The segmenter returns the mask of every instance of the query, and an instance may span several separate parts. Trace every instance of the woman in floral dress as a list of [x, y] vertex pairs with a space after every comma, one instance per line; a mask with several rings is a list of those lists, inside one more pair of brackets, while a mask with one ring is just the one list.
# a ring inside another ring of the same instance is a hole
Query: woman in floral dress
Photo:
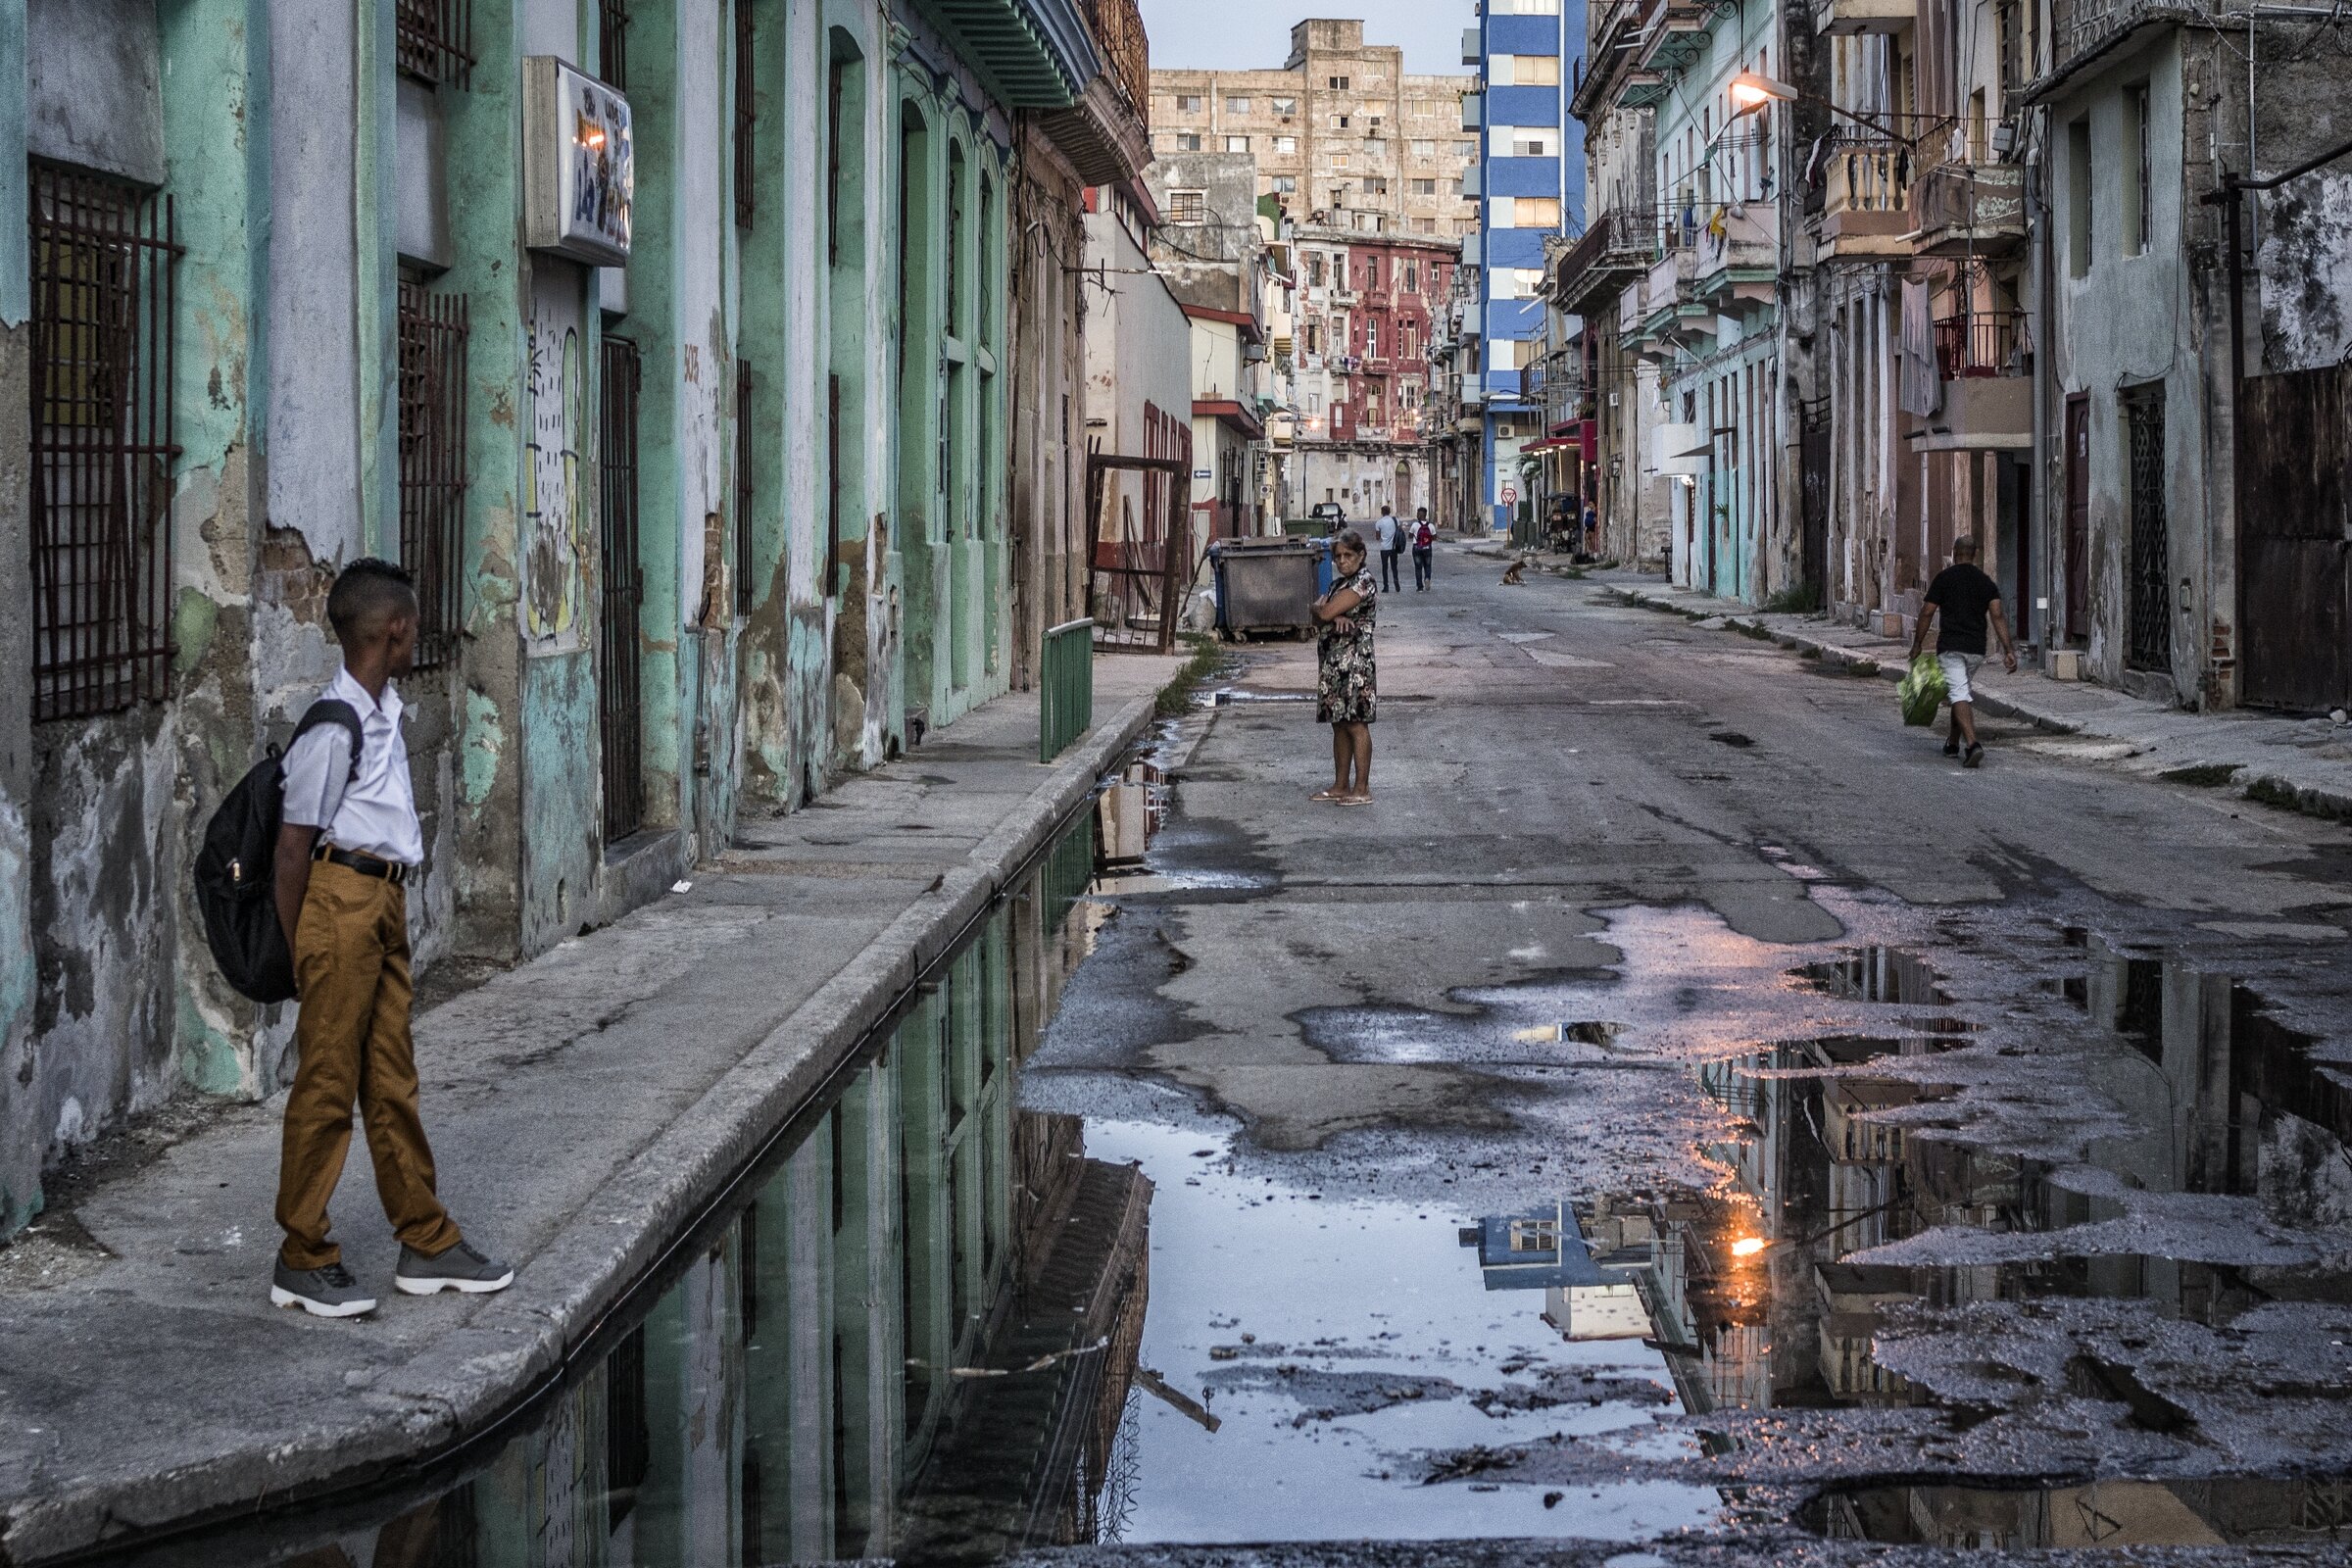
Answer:
[[1334, 780], [1329, 788], [1315, 793], [1310, 799], [1347, 806], [1370, 804], [1371, 724], [1376, 717], [1377, 704], [1374, 653], [1374, 628], [1379, 591], [1377, 581], [1366, 568], [1366, 546], [1352, 530], [1333, 540], [1333, 587], [1314, 604], [1313, 614], [1319, 628], [1318, 721], [1332, 725]]

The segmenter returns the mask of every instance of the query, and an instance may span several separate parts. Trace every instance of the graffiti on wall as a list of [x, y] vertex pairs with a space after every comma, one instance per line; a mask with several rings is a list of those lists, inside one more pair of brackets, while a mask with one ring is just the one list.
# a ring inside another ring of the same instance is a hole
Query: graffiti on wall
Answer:
[[542, 315], [532, 320], [528, 376], [531, 414], [524, 468], [523, 541], [525, 589], [522, 608], [526, 637], [546, 651], [577, 647], [581, 636], [582, 563], [586, 553], [586, 506], [580, 477], [585, 392], [577, 327]]

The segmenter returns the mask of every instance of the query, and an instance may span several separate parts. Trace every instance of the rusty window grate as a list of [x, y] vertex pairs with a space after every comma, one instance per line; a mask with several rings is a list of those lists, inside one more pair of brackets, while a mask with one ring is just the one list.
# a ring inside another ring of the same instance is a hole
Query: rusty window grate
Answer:
[[644, 582], [639, 542], [639, 443], [642, 362], [635, 342], [609, 335], [602, 345], [599, 462], [602, 531], [602, 599], [599, 625], [598, 688], [607, 841], [623, 839], [643, 827], [645, 807], [640, 644]]
[[628, 0], [599, 0], [599, 58], [601, 78], [615, 89], [626, 90], [627, 33], [632, 20]]
[[2129, 580], [2126, 662], [2132, 667], [2164, 671], [2171, 668], [2171, 597], [2169, 556], [2169, 523], [2166, 506], [2165, 385], [2156, 383], [2129, 392], [2121, 399], [2127, 426], [2130, 493]]
[[425, 81], [466, 87], [472, 63], [470, 22], [471, 0], [396, 0], [396, 61], [399, 69]]
[[400, 560], [413, 576], [419, 602], [418, 667], [432, 667], [454, 654], [462, 621], [466, 465], [466, 455], [467, 309], [464, 294], [432, 294], [420, 279], [402, 278], [398, 292], [398, 319]]
[[842, 376], [836, 372], [828, 376], [827, 452], [828, 492], [827, 505], [827, 530], [823, 596], [829, 598], [837, 595], [842, 537]]
[[120, 182], [34, 165], [29, 219], [33, 318], [30, 414], [34, 718], [45, 719], [105, 713], [165, 696], [172, 653], [167, 600], [170, 574], [169, 475], [179, 449], [172, 443], [175, 237], [172, 200]]
[[842, 139], [844, 107], [849, 74], [855, 62], [837, 59], [831, 66], [827, 115], [827, 165], [826, 209], [827, 256], [828, 266], [840, 266], [841, 215], [843, 196]]
[[733, 190], [736, 223], [751, 227], [755, 217], [754, 162], [755, 158], [754, 29], [752, 0], [734, 0], [735, 54], [733, 79], [734, 113]]
[[754, 603], [753, 578], [754, 567], [752, 413], [754, 374], [750, 361], [739, 360], [735, 404], [735, 455], [734, 493], [736, 519], [736, 568], [735, 607], [738, 616], [749, 615]]

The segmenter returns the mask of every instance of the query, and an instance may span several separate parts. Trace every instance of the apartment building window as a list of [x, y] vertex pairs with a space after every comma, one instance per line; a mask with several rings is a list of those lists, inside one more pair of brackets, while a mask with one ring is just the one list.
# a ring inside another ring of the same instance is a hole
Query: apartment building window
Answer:
[[[1380, 354], [1380, 343], [1379, 322], [1378, 318], [1368, 318], [1365, 323], [1365, 346], [1364, 351], [1367, 358], [1378, 358]], [[1368, 286], [1377, 286], [1376, 274], [1368, 280]]]
[[1514, 130], [1511, 146], [1511, 156], [1532, 157], [1552, 157], [1557, 155], [1559, 146], [1556, 133], [1548, 130]]
[[628, 0], [599, 0], [599, 59], [601, 79], [617, 89], [626, 91], [626, 38], [631, 20]]
[[1227, 112], [1237, 114], [1248, 114], [1251, 112], [1251, 99], [1245, 95], [1228, 95], [1225, 102]]
[[1308, 353], [1321, 353], [1321, 328], [1319, 324], [1310, 323], [1305, 330], [1305, 348]]
[[1177, 113], [1198, 113], [1204, 107], [1204, 100], [1200, 95], [1178, 94], [1173, 97], [1173, 107]]
[[31, 498], [34, 715], [38, 720], [107, 712], [165, 696], [170, 664], [170, 473], [174, 459], [172, 335], [176, 244], [172, 199], [107, 179], [35, 165], [31, 171], [30, 250], [32, 296]]
[[1349, 154], [1334, 152], [1328, 155], [1328, 167], [1334, 170], [1347, 170], [1349, 166]]
[[1169, 220], [1178, 224], [1199, 224], [1206, 222], [1205, 191], [1199, 189], [1181, 189], [1169, 191]]
[[2123, 144], [2134, 161], [2134, 177], [2125, 185], [2124, 236], [2127, 254], [2139, 255], [2150, 249], [2152, 177], [2151, 160], [2150, 94], [2147, 82], [2126, 87], [2123, 97], [2126, 122]]
[[1451, 232], [1457, 235], [1465, 235], [1475, 232], [1478, 226], [1476, 219], [1458, 219], [1451, 220]]
[[1176, 151], [1201, 151], [1202, 138], [1200, 132], [1176, 132], [1172, 139]]
[[2068, 127], [2068, 247], [2070, 275], [2080, 278], [2087, 274], [2091, 265], [2093, 241], [2092, 178], [2092, 152], [2089, 122], [2086, 116], [2071, 122]]
[[1330, 128], [1337, 130], [1344, 130], [1349, 127], [1349, 116], [1343, 114], [1331, 116], [1329, 121]]
[[1289, 116], [1297, 114], [1297, 100], [1293, 97], [1276, 97], [1271, 100], [1271, 106], [1274, 113], [1280, 116]]
[[1273, 151], [1279, 154], [1296, 154], [1298, 150], [1298, 140], [1296, 136], [1283, 135], [1273, 138]]
[[1250, 138], [1246, 135], [1229, 135], [1224, 138], [1224, 150], [1229, 153], [1243, 153], [1250, 150]]
[[1380, 287], [1380, 265], [1378, 256], [1369, 256], [1365, 258], [1363, 270], [1364, 274], [1363, 287], [1375, 290]]
[[1560, 78], [1560, 61], [1557, 55], [1496, 55], [1491, 57], [1488, 80], [1494, 85], [1558, 85]]
[[1362, 182], [1362, 188], [1367, 195], [1384, 196], [1389, 193], [1389, 184], [1386, 176], [1366, 176]]
[[1367, 157], [1375, 159], [1384, 158], [1387, 154], [1387, 142], [1378, 138], [1367, 138], [1363, 144], [1363, 150]]
[[1295, 194], [1297, 187], [1297, 176], [1286, 174], [1271, 175], [1270, 188], [1273, 193], [1284, 195]]
[[1341, 91], [1349, 90], [1350, 84], [1349, 77], [1345, 75], [1333, 75], [1328, 78], [1328, 83], [1330, 90]]
[[428, 82], [466, 87], [473, 60], [470, 43], [470, 0], [397, 0], [395, 15], [396, 61], [398, 69]]
[[1492, 227], [1503, 228], [1556, 229], [1561, 220], [1561, 204], [1556, 197], [1497, 197], [1492, 202]]
[[1436, 144], [1434, 139], [1413, 139], [1408, 141], [1408, 155], [1415, 158], [1428, 158], [1436, 156]]
[[1408, 260], [1402, 267], [1404, 292], [1417, 294], [1419, 290], [1419, 272], [1418, 264]]
[[1538, 16], [1550, 16], [1560, 14], [1560, 0], [1489, 0], [1488, 11], [1490, 15], [1498, 16], [1515, 15]]
[[417, 663], [422, 668], [443, 663], [456, 650], [462, 619], [462, 583], [466, 458], [466, 396], [467, 306], [464, 294], [432, 294], [420, 279], [404, 276], [398, 285], [397, 335], [400, 561], [413, 576], [419, 603]]
[[1409, 117], [1425, 117], [1437, 112], [1434, 101], [1426, 99], [1411, 99], [1406, 101], [1405, 112]]
[[1382, 219], [1380, 214], [1366, 212], [1357, 212], [1354, 216], [1353, 227], [1360, 231], [1377, 233], [1382, 231]]
[[1435, 177], [1423, 178], [1416, 177], [1410, 180], [1409, 190], [1411, 195], [1435, 197], [1438, 192], [1438, 181]]
[[1478, 144], [1474, 139], [1456, 140], [1453, 144], [1453, 157], [1471, 159], [1478, 155]]
[[1325, 264], [1323, 258], [1319, 255], [1308, 257], [1307, 269], [1309, 285], [1319, 287], [1325, 282]]

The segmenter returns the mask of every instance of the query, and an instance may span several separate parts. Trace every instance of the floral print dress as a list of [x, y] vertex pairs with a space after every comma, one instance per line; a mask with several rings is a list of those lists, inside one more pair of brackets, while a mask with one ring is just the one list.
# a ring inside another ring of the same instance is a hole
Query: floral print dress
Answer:
[[1374, 651], [1374, 627], [1379, 590], [1377, 580], [1368, 569], [1359, 569], [1354, 575], [1334, 585], [1333, 593], [1352, 590], [1361, 601], [1343, 618], [1349, 629], [1340, 630], [1341, 622], [1325, 622], [1319, 628], [1318, 722], [1327, 723], [1374, 722], [1377, 705]]

